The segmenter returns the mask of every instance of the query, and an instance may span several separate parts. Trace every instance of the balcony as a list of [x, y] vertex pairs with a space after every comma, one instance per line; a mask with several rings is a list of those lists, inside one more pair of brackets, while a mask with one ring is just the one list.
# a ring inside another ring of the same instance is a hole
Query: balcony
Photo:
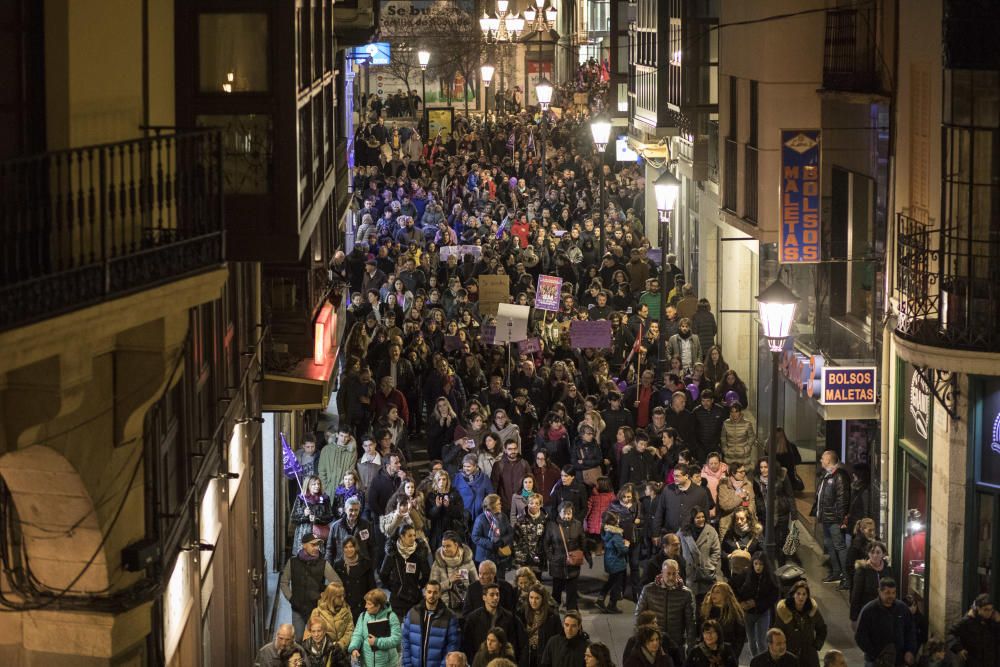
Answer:
[[738, 169], [737, 161], [738, 149], [738, 145], [735, 139], [729, 138], [724, 139], [724, 157], [723, 200], [723, 208], [735, 214], [737, 211], [737, 191], [738, 183], [737, 179]]
[[218, 131], [192, 131], [107, 144], [82, 147], [0, 162], [0, 330], [12, 328], [132, 293], [221, 265], [224, 260], [223, 231], [222, 144]]
[[1000, 240], [978, 240], [961, 237], [952, 229], [936, 229], [903, 215], [899, 215], [896, 236], [897, 253], [895, 295], [898, 305], [899, 314], [896, 330], [898, 334], [919, 344], [985, 352], [1000, 352]]
[[881, 78], [877, 58], [877, 15], [874, 8], [832, 10], [826, 11], [826, 22], [824, 52], [823, 86], [826, 90], [847, 92], [878, 93], [882, 91]]

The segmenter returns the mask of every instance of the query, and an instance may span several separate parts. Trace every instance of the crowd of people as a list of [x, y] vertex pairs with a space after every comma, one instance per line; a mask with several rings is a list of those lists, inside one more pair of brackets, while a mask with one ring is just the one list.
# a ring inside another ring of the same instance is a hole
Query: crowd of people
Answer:
[[[954, 631], [949, 646], [928, 637], [916, 600], [897, 601], [898, 579], [875, 532], [863, 467], [847, 470], [832, 450], [823, 454], [814, 510], [830, 555], [830, 575], [823, 584], [808, 582], [794, 561], [799, 452], [780, 430], [774, 435], [780, 466], [772, 471], [748, 414], [748, 388], [726, 361], [709, 301], [698, 296], [673, 257], [651, 263], [643, 219], [643, 180], [637, 167], [595, 156], [587, 121], [606, 83], [592, 65], [558, 93], [553, 109], [457, 123], [454, 135], [425, 144], [414, 130], [388, 129], [380, 116], [365, 129], [378, 146], [357, 152], [358, 223], [351, 252], [337, 252], [329, 269], [350, 300], [337, 403], [339, 425], [326, 431], [324, 446], [308, 435], [297, 454], [304, 477], [291, 509], [297, 545], [280, 578], [294, 620], [260, 651], [257, 664], [484, 667], [666, 667], [735, 666], [745, 650], [753, 665], [846, 666], [843, 652], [823, 649], [828, 622], [810, 590], [817, 584], [849, 587], [851, 616], [866, 665], [939, 664], [960, 652], [968, 665], [996, 665], [1000, 627], [990, 600], [983, 597]], [[510, 302], [532, 307], [540, 274], [562, 278], [558, 311], [532, 308], [528, 327], [533, 346], [494, 342], [495, 310], [480, 301], [479, 281], [483, 275], [507, 275]], [[607, 614], [623, 613], [622, 599], [634, 601], [634, 634], [620, 657], [585, 632], [578, 584], [583, 567], [601, 558], [607, 579], [587, 604]], [[612, 341], [606, 349], [574, 348], [567, 329], [575, 320], [609, 320]], [[765, 495], [774, 485], [777, 555], [764, 554]], [[573, 105], [580, 88], [590, 92], [587, 105]], [[604, 179], [607, 207], [600, 210], [599, 184]]]

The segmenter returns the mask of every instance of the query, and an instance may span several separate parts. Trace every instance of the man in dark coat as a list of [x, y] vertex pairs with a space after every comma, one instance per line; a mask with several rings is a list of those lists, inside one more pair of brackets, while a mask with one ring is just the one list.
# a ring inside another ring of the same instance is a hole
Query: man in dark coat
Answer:
[[478, 579], [469, 584], [462, 612], [463, 619], [475, 610], [482, 607], [484, 603], [483, 596], [485, 588], [493, 584], [499, 585], [500, 593], [500, 606], [512, 613], [515, 613], [519, 597], [518, 591], [513, 585], [504, 580], [497, 580], [497, 568], [494, 562], [490, 560], [484, 560], [478, 565]]
[[754, 657], [750, 663], [750, 667], [798, 667], [799, 663], [797, 656], [787, 651], [787, 641], [784, 632], [777, 628], [771, 628], [767, 633], [767, 650]]
[[858, 619], [855, 635], [855, 642], [864, 653], [866, 665], [874, 664], [882, 655], [892, 654], [894, 664], [913, 664], [917, 649], [916, 630], [912, 615], [907, 606], [896, 598], [897, 590], [896, 582], [891, 578], [887, 577], [880, 580], [878, 598], [865, 605]]
[[356, 537], [365, 555], [372, 563], [376, 563], [375, 556], [375, 533], [371, 522], [361, 517], [361, 502], [356, 496], [347, 500], [345, 504], [345, 514], [331, 525], [330, 533], [327, 539], [326, 552], [327, 561], [332, 564], [336, 562], [341, 546], [348, 537]]
[[501, 594], [499, 584], [495, 583], [483, 585], [482, 606], [466, 615], [463, 621], [463, 650], [467, 656], [474, 656], [492, 628], [499, 627], [503, 629], [507, 635], [508, 640], [514, 648], [515, 656], [519, 653], [520, 648], [526, 645], [524, 627], [514, 614], [500, 605]]
[[293, 651], [302, 649], [295, 641], [295, 631], [292, 624], [283, 624], [278, 627], [274, 641], [267, 644], [259, 650], [254, 663], [254, 667], [283, 667]]
[[695, 424], [698, 454], [703, 457], [698, 459], [708, 458], [701, 454], [715, 451], [720, 451], [721, 434], [724, 423], [728, 416], [726, 411], [720, 406], [715, 403], [715, 397], [711, 390], [706, 389], [699, 396], [700, 404], [692, 412]]
[[691, 448], [695, 455], [701, 456], [702, 463], [708, 457], [700, 451], [697, 430], [697, 422], [693, 414], [687, 410], [687, 404], [688, 396], [686, 392], [679, 391], [672, 393], [670, 408], [667, 412], [665, 422], [667, 426], [676, 429], [684, 447]]
[[968, 614], [955, 624], [949, 632], [952, 643], [952, 650], [962, 658], [968, 667], [984, 667], [988, 665], [1000, 665], [1000, 614], [996, 610], [988, 594], [981, 594], [976, 597]]
[[328, 582], [336, 581], [338, 578], [332, 567], [319, 553], [324, 540], [308, 532], [302, 535], [301, 549], [287, 561], [280, 577], [279, 586], [282, 593], [289, 602], [292, 610], [292, 618], [296, 637], [302, 637], [309, 618]]
[[[696, 464], [686, 466], [678, 465], [674, 471], [674, 484], [665, 486], [657, 498], [654, 509], [653, 535], [659, 535], [665, 532], [676, 532], [689, 523], [691, 509], [697, 506], [707, 511], [713, 504], [710, 493], [706, 487], [694, 484], [691, 477], [701, 471]], [[654, 537], [654, 543], [658, 543], [659, 539]]]
[[504, 513], [509, 515], [511, 504], [511, 497], [520, 492], [524, 478], [531, 475], [531, 464], [521, 456], [520, 447], [515, 439], [509, 439], [504, 443], [505, 457], [494, 464], [491, 476], [494, 489], [500, 496]]
[[582, 618], [578, 611], [568, 611], [563, 620], [563, 633], [550, 638], [547, 643], [540, 662], [541, 667], [578, 667], [585, 664], [585, 654], [589, 643], [589, 637], [582, 629]]
[[850, 478], [848, 473], [840, 463], [838, 454], [832, 450], [826, 450], [821, 457], [821, 464], [824, 474], [817, 483], [816, 499], [811, 513], [822, 526], [824, 547], [830, 559], [830, 573], [823, 583], [842, 582], [846, 572], [847, 547], [843, 531], [847, 529], [847, 524], [850, 500]]

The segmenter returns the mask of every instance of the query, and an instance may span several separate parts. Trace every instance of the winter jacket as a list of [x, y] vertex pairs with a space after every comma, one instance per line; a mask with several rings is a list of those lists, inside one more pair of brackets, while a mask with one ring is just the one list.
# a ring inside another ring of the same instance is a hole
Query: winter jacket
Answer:
[[499, 549], [505, 546], [512, 549], [514, 541], [514, 533], [507, 516], [502, 513], [493, 514], [485, 510], [476, 517], [472, 531], [471, 540], [475, 547], [475, 560], [478, 564], [485, 560], [491, 560], [498, 563], [512, 557], [512, 553], [506, 557], [500, 554]]
[[340, 556], [342, 543], [349, 537], [355, 537], [359, 544], [364, 557], [373, 562], [375, 561], [374, 533], [370, 522], [359, 517], [353, 526], [349, 525], [346, 516], [333, 523], [328, 537], [325, 555], [328, 562], [335, 563]]
[[[332, 504], [329, 497], [325, 493], [318, 496], [309, 495], [304, 498], [301, 494], [296, 496], [290, 516], [291, 522], [296, 526], [292, 544], [300, 545], [302, 536], [307, 533], [317, 533], [320, 531], [314, 529], [314, 524], [327, 527], [334, 518]], [[315, 517], [315, 521], [307, 516], [307, 511], [311, 511]]]
[[616, 526], [606, 525], [601, 535], [604, 546], [604, 553], [603, 557], [605, 572], [609, 574], [615, 574], [620, 572], [624, 572], [627, 568], [629, 547], [625, 545], [625, 541], [622, 533], [622, 529]]
[[723, 461], [719, 466], [718, 470], [714, 472], [707, 463], [702, 467], [701, 474], [714, 501], [718, 504], [718, 489], [720, 484], [723, 479], [729, 472], [730, 466]]
[[[779, 467], [775, 490], [775, 512], [778, 526], [787, 525], [790, 519], [798, 519], [798, 512], [795, 505], [794, 492], [787, 471], [784, 467]], [[764, 522], [766, 518], [766, 488], [757, 475], [753, 475], [753, 486], [756, 515], [759, 521]]]
[[797, 610], [791, 597], [778, 601], [771, 626], [782, 630], [786, 637], [788, 651], [794, 653], [799, 659], [799, 664], [803, 667], [820, 667], [818, 652], [824, 644], [827, 634], [827, 625], [814, 599], [810, 597], [806, 602], [802, 611]]
[[755, 496], [753, 486], [749, 479], [745, 478], [741, 488], [746, 492], [746, 499], [739, 495], [733, 482], [734, 478], [730, 475], [726, 475], [719, 484], [718, 490], [716, 515], [719, 519], [719, 533], [725, 535], [732, 521], [732, 515], [737, 509], [745, 508], [752, 514], [756, 512]]
[[708, 488], [690, 483], [687, 489], [682, 490], [675, 484], [666, 485], [657, 497], [654, 508], [653, 535], [661, 535], [663, 531], [676, 532], [687, 524], [690, 520], [690, 510], [697, 505], [707, 512], [710, 508], [715, 507]]
[[801, 664], [797, 657], [794, 653], [787, 652], [776, 660], [771, 657], [769, 651], [765, 651], [752, 659], [750, 663], [750, 667], [797, 667]]
[[574, 519], [581, 520], [586, 516], [588, 497], [588, 490], [577, 475], [569, 486], [564, 485], [561, 480], [553, 488], [551, 495], [554, 499], [554, 506], [556, 507], [563, 502], [569, 502], [573, 505], [574, 511]]
[[323, 619], [327, 626], [327, 633], [330, 638], [345, 650], [349, 644], [353, 633], [354, 625], [354, 617], [350, 606], [346, 604], [335, 611], [329, 608], [322, 608], [318, 606], [313, 611], [310, 617], [317, 616]]
[[[403, 667], [444, 667], [446, 654], [460, 649], [460, 630], [457, 618], [446, 605], [439, 603], [434, 611], [428, 611], [424, 602], [413, 607], [405, 616], [401, 630], [402, 662]], [[425, 630], [428, 634], [425, 638]]]
[[488, 476], [482, 470], [478, 470], [470, 479], [462, 472], [457, 473], [452, 482], [452, 486], [461, 496], [464, 508], [473, 517], [478, 517], [482, 512], [482, 503], [486, 496], [495, 492]]
[[709, 410], [699, 404], [692, 412], [696, 425], [697, 444], [699, 451], [706, 454], [712, 451], [718, 451], [720, 447], [723, 424], [727, 418], [727, 412], [719, 405], [714, 403]]
[[679, 333], [671, 336], [667, 343], [667, 350], [668, 358], [672, 358], [676, 357], [685, 360], [683, 354], [685, 343], [689, 343], [689, 357], [686, 361], [688, 362], [685, 368], [691, 368], [696, 363], [701, 361], [703, 357], [702, 350], [702, 346], [699, 337], [694, 334], [689, 335], [686, 341]]
[[[453, 566], [448, 564], [440, 548], [436, 550], [434, 561], [431, 567], [430, 579], [440, 581], [442, 601], [455, 613], [461, 613], [468, 591], [471, 582], [477, 581], [478, 577], [477, 567], [473, 559], [472, 549], [467, 545], [461, 545], [462, 553], [460, 562]], [[452, 581], [452, 575], [463, 570], [467, 573], [467, 577]]]
[[429, 554], [427, 548], [422, 542], [418, 541], [415, 550], [408, 558], [404, 558], [395, 544], [390, 543], [379, 573], [379, 577], [383, 587], [390, 591], [390, 604], [394, 610], [401, 610], [400, 613], [404, 613], [423, 599], [421, 588], [429, 581], [430, 571]]
[[709, 614], [707, 619], [701, 619], [702, 621], [710, 619], [715, 620], [720, 623], [723, 633], [723, 640], [732, 650], [735, 656], [740, 655], [747, 640], [745, 620], [742, 620], [738, 617], [734, 616], [727, 622], [722, 621], [722, 608], [713, 605], [709, 609]]
[[358, 618], [360, 614], [364, 612], [365, 606], [364, 596], [370, 591], [376, 587], [376, 583], [373, 562], [361, 557], [357, 565], [349, 568], [342, 559], [335, 562], [333, 566], [345, 589], [345, 598], [354, 618]]
[[570, 462], [569, 441], [568, 433], [563, 433], [557, 437], [552, 435], [547, 427], [541, 427], [536, 434], [534, 452], [541, 450], [545, 451], [548, 456], [549, 461], [559, 468]]
[[[494, 464], [491, 474], [491, 481], [496, 493], [500, 496], [503, 508], [506, 513], [510, 513], [512, 497], [521, 491], [524, 478], [531, 475], [531, 464], [519, 456], [514, 462], [505, 456], [501, 460]], [[501, 442], [504, 442], [501, 435]]]
[[714, 651], [709, 650], [701, 641], [689, 651], [683, 667], [738, 667], [738, 659], [734, 654], [732, 649], [724, 643]]
[[813, 512], [820, 523], [840, 525], [846, 520], [848, 514], [850, 501], [850, 482], [849, 473], [839, 464], [832, 472], [825, 472], [817, 485], [816, 499]]
[[540, 570], [544, 564], [544, 551], [543, 542], [546, 530], [547, 518], [544, 512], [539, 512], [538, 517], [533, 517], [526, 511], [523, 516], [517, 522], [514, 527], [515, 540], [514, 545], [514, 560], [517, 566], [528, 566], [535, 570]]
[[582, 629], [573, 639], [567, 639], [563, 633], [558, 634], [549, 639], [542, 655], [540, 667], [578, 667], [585, 663], [585, 652], [589, 643], [589, 637]]
[[717, 531], [707, 522], [695, 538], [693, 526], [689, 526], [681, 531], [680, 536], [683, 556], [687, 564], [687, 578], [686, 583], [696, 595], [702, 595], [708, 592], [721, 575], [721, 545]]
[[554, 609], [549, 608], [546, 618], [538, 628], [536, 641], [533, 645], [529, 631], [529, 625], [526, 621], [523, 610], [519, 610], [517, 617], [525, 631], [525, 643], [521, 651], [520, 667], [538, 667], [543, 653], [549, 639], [563, 633], [559, 615]]
[[[678, 412], [668, 407], [666, 413], [665, 425], [676, 429], [684, 448], [690, 448], [696, 450], [699, 448], [697, 437], [697, 423], [692, 413], [685, 409]], [[708, 452], [704, 452], [703, 456]]]
[[[440, 544], [444, 533], [450, 530], [456, 532], [464, 538], [468, 532], [464, 502], [460, 493], [452, 487], [445, 495], [433, 491], [426, 493], [425, 508], [425, 515], [428, 521], [427, 531], [430, 547], [436, 549]], [[443, 498], [447, 495], [448, 503], [437, 504], [437, 497]]]
[[583, 476], [583, 471], [601, 466], [603, 458], [602, 452], [599, 444], [596, 439], [588, 443], [583, 441], [581, 438], [577, 438], [571, 446], [569, 452], [570, 462], [576, 471], [576, 477], [582, 480]]
[[[616, 499], [607, 507], [607, 511], [617, 515], [619, 522], [619, 526], [623, 532], [623, 538], [636, 545], [645, 538], [645, 529], [646, 519], [642, 516], [640, 503], [633, 502], [632, 507], [628, 508]], [[639, 523], [636, 523], [636, 519], [639, 519]]]
[[686, 586], [670, 589], [655, 581], [644, 586], [636, 605], [635, 612], [636, 618], [643, 610], [655, 612], [662, 631], [678, 646], [693, 646], [698, 635], [695, 601], [693, 592]]
[[753, 470], [757, 455], [757, 441], [756, 430], [749, 418], [744, 415], [738, 422], [729, 417], [723, 424], [720, 442], [726, 462], [732, 467], [739, 463], [744, 464], [748, 470]]
[[644, 653], [637, 647], [623, 663], [623, 667], [675, 667], [675, 663], [670, 656], [662, 651], [655, 657], [653, 663], [647, 660]]
[[698, 336], [703, 349], [707, 351], [715, 344], [715, 337], [717, 333], [717, 323], [715, 317], [711, 312], [709, 306], [700, 304], [691, 319], [691, 323], [692, 333]]
[[486, 639], [490, 630], [495, 627], [501, 627], [507, 635], [507, 639], [517, 652], [524, 643], [524, 629], [512, 612], [502, 606], [498, 606], [495, 615], [490, 614], [483, 605], [466, 615], [462, 623], [462, 649], [468, 657], [474, 655]]
[[770, 574], [766, 569], [760, 576], [750, 567], [735, 593], [739, 602], [754, 600], [754, 606], [747, 610], [747, 613], [762, 614], [771, 609], [779, 599], [779, 592]]
[[603, 523], [603, 515], [609, 509], [611, 504], [616, 500], [615, 494], [610, 492], [604, 493], [594, 493], [588, 497], [586, 518], [583, 520], [585, 532], [591, 535], [600, 535]]
[[328, 581], [333, 581], [336, 577], [335, 572], [322, 556], [310, 557], [304, 550], [300, 550], [297, 555], [288, 559], [283, 570], [280, 580], [280, 587], [283, 594], [289, 601], [293, 610], [307, 618], [315, 607]]
[[657, 478], [657, 470], [658, 458], [648, 449], [641, 452], [634, 447], [621, 456], [618, 467], [619, 473], [619, 488], [629, 483], [639, 486]]
[[957, 653], [964, 650], [969, 653], [965, 664], [969, 667], [985, 667], [989, 665], [1000, 665], [1000, 614], [995, 612], [992, 618], [984, 619], [973, 609], [949, 630], [953, 651]]
[[549, 573], [553, 578], [570, 579], [577, 578], [580, 573], [580, 566], [571, 566], [566, 563], [567, 551], [583, 550], [585, 546], [582, 525], [576, 519], [566, 522], [559, 520], [548, 523], [544, 538], [544, 547], [548, 565]]
[[905, 604], [897, 599], [890, 608], [885, 606], [877, 598], [863, 607], [858, 619], [855, 634], [855, 642], [864, 653], [866, 660], [874, 661], [886, 650], [895, 651], [895, 665], [902, 665], [905, 652], [909, 652], [915, 655], [917, 650], [916, 627], [911, 613]]
[[326, 445], [320, 453], [317, 468], [317, 473], [321, 481], [323, 489], [334, 490], [342, 481], [345, 473], [355, 469], [358, 456], [358, 449], [357, 444], [352, 437], [343, 445], [334, 442]]
[[535, 491], [543, 496], [543, 504], [546, 506], [551, 506], [555, 504], [556, 498], [550, 494], [555, 487], [561, 480], [560, 469], [550, 462], [548, 466], [544, 469], [537, 466], [532, 466], [532, 472], [535, 482]]
[[[361, 666], [366, 667], [396, 667], [400, 661], [399, 652], [401, 644], [401, 630], [398, 618], [387, 606], [373, 616], [367, 612], [360, 615], [356, 624], [349, 648], [350, 653], [356, 650], [361, 651]], [[375, 644], [375, 651], [368, 643], [368, 623], [377, 620], [389, 620], [390, 636], [377, 638]]]
[[899, 578], [886, 561], [882, 570], [878, 573], [866, 559], [856, 562], [850, 592], [850, 617], [851, 621], [857, 621], [861, 611], [865, 605], [878, 597], [878, 588], [881, 578], [889, 577], [898, 582]]

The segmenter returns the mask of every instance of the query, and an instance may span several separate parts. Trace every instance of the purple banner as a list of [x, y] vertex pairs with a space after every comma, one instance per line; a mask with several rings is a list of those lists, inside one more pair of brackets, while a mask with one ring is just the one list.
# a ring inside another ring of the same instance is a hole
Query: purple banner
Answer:
[[611, 322], [607, 320], [585, 321], [575, 320], [570, 322], [570, 338], [572, 347], [584, 348], [607, 349], [611, 347], [612, 333]]
[[540, 339], [536, 337], [532, 338], [528, 338], [518, 343], [518, 349], [520, 354], [529, 354], [541, 351], [541, 346]]
[[489, 345], [495, 345], [496, 329], [496, 324], [482, 324], [480, 331], [482, 342]]
[[540, 310], [553, 311], [559, 311], [561, 307], [561, 289], [563, 280], [561, 277], [539, 274], [536, 290], [534, 306]]

